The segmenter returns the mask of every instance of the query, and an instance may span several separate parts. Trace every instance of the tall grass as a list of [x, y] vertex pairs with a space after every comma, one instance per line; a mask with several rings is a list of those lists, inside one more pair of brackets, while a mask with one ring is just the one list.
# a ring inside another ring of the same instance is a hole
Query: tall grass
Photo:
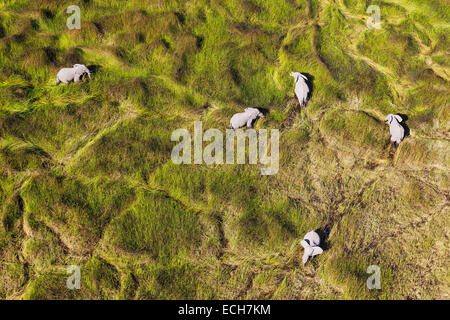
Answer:
[[[150, 299], [245, 298], [308, 299], [337, 298], [372, 299], [445, 298], [448, 239], [443, 231], [448, 225], [448, 75], [448, 5], [443, 1], [353, 1], [284, 0], [110, 1], [7, 0], [0, 3], [0, 298], [53, 299]], [[231, 116], [247, 107], [267, 108], [268, 115], [256, 123], [256, 128], [280, 129], [280, 170], [276, 176], [262, 176], [256, 165], [175, 165], [170, 160], [172, 130], [192, 127], [194, 121], [202, 120], [205, 128], [227, 128]], [[390, 149], [388, 127], [383, 121], [388, 112], [407, 114], [410, 134], [395, 151]], [[93, 70], [92, 81], [54, 86], [59, 68], [83, 62]], [[309, 230], [318, 230], [323, 236], [324, 253], [301, 267], [301, 239]], [[291, 71], [305, 72], [314, 86], [307, 107], [298, 108]], [[366, 286], [367, 266], [377, 264], [382, 270], [382, 291], [369, 291]], [[82, 14], [82, 30], [66, 29], [67, 6], [79, 4]], [[366, 26], [368, 4], [381, 6], [382, 30], [369, 30]], [[66, 289], [68, 264], [82, 268], [82, 290]], [[420, 282], [409, 280], [412, 273]]]

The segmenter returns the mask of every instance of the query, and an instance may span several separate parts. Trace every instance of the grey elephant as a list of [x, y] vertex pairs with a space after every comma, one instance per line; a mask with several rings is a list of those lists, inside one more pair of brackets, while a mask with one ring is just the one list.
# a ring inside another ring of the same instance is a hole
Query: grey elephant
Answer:
[[72, 81], [77, 82], [79, 82], [84, 74], [86, 74], [90, 77], [88, 78], [91, 79], [91, 74], [89, 70], [85, 65], [81, 64], [76, 64], [71, 68], [64, 68], [59, 71], [57, 75], [57, 78], [56, 85], [59, 85], [61, 82], [66, 84]]
[[395, 114], [389, 114], [384, 121], [389, 123], [390, 135], [390, 139], [392, 143], [394, 146], [398, 146], [405, 136], [405, 130], [401, 124], [399, 123], [403, 120], [399, 115]]
[[300, 106], [304, 106], [307, 102], [308, 96], [310, 90], [306, 82], [307, 78], [307, 77], [302, 74], [298, 72], [291, 72], [290, 76], [294, 77], [295, 81], [295, 87], [294, 91], [298, 99]]
[[309, 231], [305, 236], [301, 243], [304, 249], [303, 261], [303, 265], [305, 265], [309, 258], [311, 258], [322, 253], [323, 249], [319, 247], [320, 243], [320, 237], [317, 232], [313, 231]]
[[252, 121], [259, 117], [264, 117], [263, 113], [261, 112], [256, 108], [247, 108], [243, 111], [245, 112], [234, 114], [230, 120], [230, 127], [233, 129], [237, 129], [246, 125], [248, 129], [252, 127]]

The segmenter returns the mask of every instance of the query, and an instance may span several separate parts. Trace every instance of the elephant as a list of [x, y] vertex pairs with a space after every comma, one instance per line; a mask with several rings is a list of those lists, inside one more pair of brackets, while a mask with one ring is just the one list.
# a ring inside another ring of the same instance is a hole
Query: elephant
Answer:
[[259, 117], [263, 118], [264, 117], [263, 113], [256, 108], [247, 108], [243, 111], [245, 112], [234, 114], [230, 120], [230, 127], [233, 129], [237, 129], [244, 126], [245, 125], [247, 125], [247, 128], [251, 128], [253, 120], [254, 120]]
[[396, 114], [389, 114], [384, 121], [389, 123], [390, 137], [391, 142], [394, 146], [398, 146], [400, 142], [404, 139], [405, 135], [405, 131], [404, 127], [399, 123], [403, 121], [402, 117]]
[[307, 80], [307, 77], [302, 74], [298, 72], [291, 72], [290, 76], [294, 77], [295, 81], [295, 93], [301, 106], [305, 105], [307, 101], [309, 92], [310, 90], [305, 80]]
[[57, 75], [57, 80], [56, 85], [59, 85], [61, 82], [66, 84], [72, 81], [77, 82], [79, 82], [84, 74], [86, 74], [90, 77], [88, 78], [91, 79], [91, 75], [90, 71], [85, 65], [81, 64], [76, 64], [71, 68], [64, 68], [59, 71]]
[[317, 232], [313, 231], [309, 231], [305, 236], [301, 243], [304, 249], [303, 261], [303, 265], [305, 265], [309, 258], [322, 253], [323, 249], [319, 247], [320, 243], [320, 237]]

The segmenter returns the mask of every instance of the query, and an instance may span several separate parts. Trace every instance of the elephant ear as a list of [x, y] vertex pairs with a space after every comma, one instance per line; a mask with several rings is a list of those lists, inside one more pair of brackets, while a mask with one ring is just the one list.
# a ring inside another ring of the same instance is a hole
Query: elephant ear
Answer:
[[85, 65], [80, 64], [76, 64], [74, 68], [75, 68], [75, 74], [80, 74], [80, 75], [85, 73], [89, 73], [89, 71]]
[[254, 108], [248, 107], [250, 108], [246, 108], [245, 111], [249, 116], [251, 116], [256, 117], [259, 112], [259, 110]]
[[312, 251], [311, 256], [315, 256], [321, 254], [323, 251], [324, 250], [317, 246], [314, 247], [312, 247]]
[[302, 246], [302, 247], [306, 249], [306, 248], [310, 247], [310, 244], [305, 241], [306, 240], [301, 240], [301, 242], [300, 242]]

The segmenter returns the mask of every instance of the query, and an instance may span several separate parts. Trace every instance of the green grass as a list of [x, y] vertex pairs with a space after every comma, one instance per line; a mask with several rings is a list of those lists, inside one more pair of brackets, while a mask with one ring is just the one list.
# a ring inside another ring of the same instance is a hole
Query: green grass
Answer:
[[[9, 0], [0, 4], [0, 299], [448, 299], [448, 230], [449, 117], [448, 4], [442, 0], [329, 1], [319, 0], [106, 1]], [[203, 128], [228, 128], [230, 116], [248, 107], [263, 107], [270, 112], [256, 123], [256, 129], [280, 129], [280, 170], [275, 176], [260, 176], [260, 165], [176, 165], [171, 162], [171, 133], [180, 127], [192, 130], [194, 121], [203, 121]], [[330, 229], [324, 252], [303, 267], [300, 240], [307, 231]], [[95, 69], [90, 82], [55, 86], [57, 70], [80, 62]], [[388, 113], [405, 113], [410, 134], [395, 151], [389, 148], [389, 127], [383, 122]], [[292, 70], [313, 75], [313, 91], [307, 106], [299, 109], [293, 90]], [[66, 29], [66, 7], [78, 3], [82, 13], [82, 30]], [[367, 266], [374, 264], [381, 266], [381, 290], [371, 291], [366, 288]], [[380, 6], [382, 30], [368, 30], [366, 8], [371, 4]], [[67, 266], [79, 265], [82, 277], [81, 290], [67, 290]]]

